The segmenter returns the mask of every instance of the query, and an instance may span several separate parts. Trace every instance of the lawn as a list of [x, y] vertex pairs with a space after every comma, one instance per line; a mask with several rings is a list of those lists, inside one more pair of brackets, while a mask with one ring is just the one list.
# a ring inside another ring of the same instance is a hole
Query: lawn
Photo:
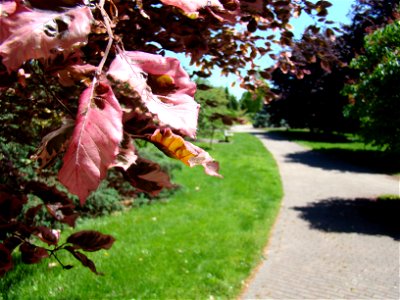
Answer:
[[313, 133], [307, 130], [299, 129], [282, 130], [276, 129], [268, 130], [269, 133], [277, 136], [277, 138], [284, 138], [298, 143], [306, 147], [332, 157], [355, 165], [361, 167], [369, 169], [374, 172], [384, 173], [392, 175], [400, 175], [400, 157], [399, 153], [390, 153], [373, 146], [364, 143], [353, 134], [335, 134]]
[[270, 154], [256, 138], [247, 134], [235, 134], [231, 143], [215, 144], [211, 153], [221, 164], [221, 172], [225, 179], [214, 178], [206, 176], [201, 168], [186, 168], [175, 173], [175, 182], [182, 185], [181, 189], [166, 201], [155, 203], [115, 215], [80, 222], [77, 229], [95, 229], [114, 236], [117, 240], [111, 250], [88, 254], [94, 260], [99, 271], [104, 272], [105, 276], [97, 276], [66, 256], [61, 257], [64, 263], [73, 263], [76, 267], [65, 272], [58, 264], [50, 269], [48, 260], [37, 266], [17, 265], [14, 270], [1, 279], [0, 286], [1, 291], [0, 299], [184, 299], [231, 299], [237, 297], [245, 281], [254, 267], [260, 262], [263, 248], [280, 206], [282, 195], [282, 189], [276, 165]]

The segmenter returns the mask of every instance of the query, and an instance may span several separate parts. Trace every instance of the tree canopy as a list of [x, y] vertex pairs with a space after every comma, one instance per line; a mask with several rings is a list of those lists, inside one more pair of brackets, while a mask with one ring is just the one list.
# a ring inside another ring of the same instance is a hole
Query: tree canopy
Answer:
[[366, 37], [365, 42], [365, 50], [364, 54], [359, 56], [352, 61], [350, 66], [357, 71], [360, 75], [353, 83], [346, 86], [344, 93], [350, 97], [350, 103], [348, 107], [348, 113], [355, 118], [360, 119], [361, 129], [361, 135], [366, 141], [395, 152], [400, 152], [400, 121], [399, 117], [400, 107], [400, 87], [397, 82], [400, 75], [400, 22], [396, 21], [381, 29], [377, 30]]
[[[351, 24], [341, 27], [342, 34], [338, 36], [320, 34], [320, 30], [312, 25], [308, 27], [300, 40], [294, 42], [291, 47], [290, 56], [291, 61], [296, 63], [300, 70], [296, 73], [290, 72], [288, 68], [277, 68], [273, 70], [271, 78], [272, 85], [277, 96], [265, 108], [267, 114], [272, 125], [278, 125], [284, 123], [291, 127], [304, 128], [309, 128], [313, 130], [332, 131], [355, 131], [358, 126], [358, 120], [344, 115], [343, 111], [348, 103], [348, 98], [340, 92], [349, 80], [354, 80], [358, 76], [357, 71], [349, 67], [351, 60], [357, 56], [365, 52], [363, 41], [367, 34], [397, 18], [397, 9], [398, 1], [358, 0], [353, 7]], [[319, 37], [319, 43], [313, 43], [316, 37]]]
[[[22, 262], [35, 263], [62, 250], [68, 251], [85, 266], [98, 273], [93, 263], [81, 251], [95, 251], [111, 247], [114, 238], [94, 231], [75, 233], [67, 239], [67, 243], [59, 246], [59, 231], [39, 223], [35, 217], [42, 208], [55, 220], [73, 226], [78, 215], [72, 200], [74, 193], [83, 205], [89, 195], [95, 191], [111, 169], [119, 172], [124, 179], [138, 189], [155, 195], [164, 187], [170, 186], [169, 178], [157, 165], [140, 157], [135, 143], [139, 140], [154, 144], [161, 152], [189, 166], [202, 165], [207, 174], [220, 178], [218, 164], [207, 152], [188, 141], [196, 136], [199, 105], [194, 99], [196, 85], [176, 58], [165, 57], [166, 50], [187, 54], [198, 68], [194, 73], [200, 77], [209, 76], [215, 66], [221, 68], [223, 74], [234, 73], [242, 78], [242, 86], [252, 91], [264, 82], [257, 79], [256, 58], [273, 52], [273, 42], [284, 47], [293, 45], [290, 19], [304, 13], [310, 14], [321, 23], [329, 25], [325, 18], [330, 2], [322, 0], [316, 2], [281, 0], [277, 1], [201, 0], [190, 1], [154, 0], [145, 1], [111, 0], [66, 0], [42, 1], [5, 0], [0, 2], [0, 103], [2, 111], [1, 172], [5, 175], [0, 182], [0, 276], [12, 269], [11, 253], [18, 248], [22, 254]], [[289, 64], [291, 73], [302, 73], [284, 53], [274, 67], [286, 70]], [[39, 247], [32, 237], [37, 237], [51, 248]], [[266, 68], [259, 73], [267, 79], [271, 70]], [[325, 34], [331, 36], [333, 30], [325, 28]], [[276, 34], [265, 35], [270, 30], [275, 30]], [[31, 202], [33, 196], [38, 202]]]

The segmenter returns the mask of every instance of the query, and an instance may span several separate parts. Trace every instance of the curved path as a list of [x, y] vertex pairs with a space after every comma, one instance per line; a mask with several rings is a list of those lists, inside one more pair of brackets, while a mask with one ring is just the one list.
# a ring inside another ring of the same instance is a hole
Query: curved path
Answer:
[[255, 130], [248, 126], [238, 126], [232, 130], [250, 132], [257, 136], [274, 156], [279, 167], [285, 194], [280, 212], [264, 255], [264, 260], [254, 272], [241, 295], [241, 299], [399, 299], [399, 240], [400, 208], [399, 201], [372, 201], [373, 197], [384, 194], [399, 194], [399, 181], [395, 178], [382, 174], [376, 174], [335, 161], [319, 153], [302, 147], [295, 143], [280, 139], [278, 135]]

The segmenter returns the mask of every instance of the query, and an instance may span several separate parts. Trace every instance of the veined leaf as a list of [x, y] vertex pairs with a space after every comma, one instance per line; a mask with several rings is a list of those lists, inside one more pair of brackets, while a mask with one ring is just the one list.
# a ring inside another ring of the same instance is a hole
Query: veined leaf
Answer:
[[62, 126], [43, 137], [41, 144], [36, 151], [31, 157], [32, 160], [37, 160], [39, 163], [39, 170], [49, 165], [58, 154], [64, 151], [71, 135], [73, 131], [75, 123], [72, 119], [65, 119]]
[[219, 170], [219, 166], [218, 162], [213, 159], [209, 154], [209, 153], [185, 140], [178, 135], [174, 134], [169, 128], [162, 130], [157, 129], [151, 137], [150, 136], [150, 141], [154, 143], [157, 147], [167, 155], [173, 158], [177, 159], [181, 161], [188, 166], [192, 167], [196, 165], [202, 165], [206, 173], [211, 176], [222, 177], [218, 172]]
[[[78, 7], [62, 13], [57, 13], [49, 11], [33, 10], [17, 2], [15, 11], [11, 13], [0, 16], [0, 56], [3, 57], [2, 63], [6, 66], [9, 72], [17, 69], [21, 64], [30, 59], [50, 58], [55, 51], [67, 51], [74, 46], [85, 43], [90, 32], [93, 19], [90, 9], [87, 7]], [[11, 12], [10, 5], [8, 5], [7, 12]], [[0, 11], [2, 10], [2, 6], [7, 4], [0, 4]]]
[[164, 189], [170, 189], [175, 186], [170, 182], [170, 178], [167, 172], [163, 171], [158, 164], [143, 158], [139, 157], [136, 162], [137, 163], [133, 165], [128, 169], [123, 172], [124, 176], [137, 190], [148, 193], [152, 196], [156, 196]]
[[115, 240], [111, 235], [107, 235], [97, 231], [91, 230], [83, 230], [70, 235], [67, 239], [67, 243], [72, 243], [75, 249], [82, 249], [85, 251], [94, 252], [103, 249], [110, 249], [112, 246]]
[[[194, 100], [194, 94], [196, 90], [196, 85], [191, 81], [189, 76], [181, 66], [178, 60], [174, 58], [157, 55], [136, 51], [126, 51], [121, 54], [118, 54], [110, 66], [107, 76], [116, 81], [126, 83], [141, 96], [141, 100], [146, 107], [152, 114], [156, 115], [161, 122], [190, 136], [195, 138], [199, 106]], [[143, 77], [143, 73], [147, 75]]]
[[113, 164], [119, 151], [119, 145], [122, 140], [123, 135], [122, 124], [122, 110], [109, 85], [100, 82], [96, 87], [91, 86], [82, 93], [80, 100], [75, 128], [71, 140], [70, 144], [64, 157], [64, 162], [58, 176], [61, 183], [65, 185], [70, 192], [78, 196], [82, 205], [90, 193], [97, 188], [102, 179], [104, 179], [107, 171]]

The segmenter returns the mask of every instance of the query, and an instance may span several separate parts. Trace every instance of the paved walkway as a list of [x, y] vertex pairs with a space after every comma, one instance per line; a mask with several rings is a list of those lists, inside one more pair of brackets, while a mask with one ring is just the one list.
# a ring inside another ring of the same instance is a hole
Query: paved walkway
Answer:
[[399, 299], [399, 246], [400, 236], [399, 223], [400, 207], [398, 201], [377, 203], [370, 199], [380, 194], [399, 194], [399, 182], [395, 178], [381, 174], [376, 174], [331, 160], [322, 154], [308, 150], [295, 143], [284, 140], [273, 134], [264, 134], [248, 127], [240, 126], [235, 130], [253, 132], [264, 144], [277, 160], [285, 192], [281, 210], [264, 254], [265, 258], [250, 280], [240, 299]]

